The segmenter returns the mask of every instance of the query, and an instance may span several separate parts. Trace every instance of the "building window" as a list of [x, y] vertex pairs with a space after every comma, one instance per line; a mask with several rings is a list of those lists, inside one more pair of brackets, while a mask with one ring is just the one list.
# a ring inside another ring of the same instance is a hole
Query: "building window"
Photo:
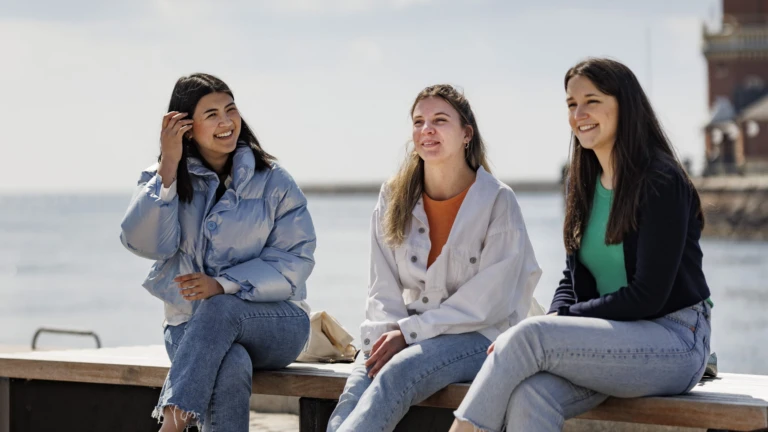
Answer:
[[758, 90], [763, 89], [765, 85], [764, 81], [761, 77], [753, 75], [745, 77], [744, 84], [745, 88], [751, 90], [753, 89]]
[[715, 66], [715, 74], [714, 74], [716, 79], [722, 79], [727, 78], [729, 73], [729, 69], [725, 63], [717, 63]]

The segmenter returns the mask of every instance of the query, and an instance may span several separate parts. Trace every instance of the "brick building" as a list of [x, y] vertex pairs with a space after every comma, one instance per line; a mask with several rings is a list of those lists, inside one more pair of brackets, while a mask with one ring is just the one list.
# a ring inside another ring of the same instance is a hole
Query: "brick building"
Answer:
[[747, 174], [768, 173], [768, 0], [722, 0], [723, 14], [721, 28], [714, 31], [705, 27], [703, 33], [703, 53], [707, 60], [709, 101], [711, 116], [706, 127], [706, 158], [705, 175], [730, 174]]

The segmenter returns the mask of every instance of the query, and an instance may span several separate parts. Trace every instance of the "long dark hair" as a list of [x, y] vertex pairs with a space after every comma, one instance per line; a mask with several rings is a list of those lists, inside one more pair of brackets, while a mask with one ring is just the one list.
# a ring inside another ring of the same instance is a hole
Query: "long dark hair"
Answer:
[[[402, 244], [408, 224], [411, 219], [411, 214], [416, 203], [421, 197], [424, 185], [424, 162], [415, 150], [410, 150], [395, 176], [388, 182], [389, 192], [386, 214], [384, 216], [384, 224], [385, 242], [392, 247]], [[431, 97], [439, 97], [452, 106], [459, 113], [462, 127], [471, 126], [473, 132], [470, 140], [465, 149], [465, 160], [470, 168], [475, 172], [481, 165], [490, 173], [486, 157], [486, 149], [474, 114], [467, 98], [453, 86], [446, 84], [440, 84], [427, 87], [420, 92], [415, 99], [410, 112], [411, 118], [417, 105], [421, 100]]]
[[[618, 244], [622, 242], [626, 233], [637, 229], [637, 211], [644, 199], [643, 193], [646, 189], [647, 175], [654, 160], [661, 160], [666, 165], [673, 165], [692, 187], [699, 207], [699, 218], [703, 225], [703, 217], [698, 196], [687, 174], [678, 159], [647, 97], [633, 72], [623, 64], [610, 59], [600, 58], [590, 58], [569, 69], [564, 78], [565, 88], [573, 77], [580, 76], [586, 77], [603, 93], [616, 98], [618, 107], [618, 122], [615, 142], [611, 155], [614, 174], [614, 195], [605, 235], [606, 244]], [[590, 214], [595, 188], [602, 169], [594, 152], [583, 148], [573, 132], [571, 138], [571, 159], [567, 174], [568, 178], [565, 221], [563, 234], [566, 251], [571, 254], [578, 249]]]
[[[201, 98], [212, 93], [226, 93], [234, 99], [232, 91], [223, 81], [212, 75], [201, 73], [197, 73], [177, 79], [169, 104], [168, 111], [186, 112], [190, 120]], [[177, 192], [180, 200], [187, 203], [191, 202], [193, 195], [192, 185], [187, 165], [187, 157], [193, 157], [199, 159], [206, 167], [211, 168], [200, 153], [197, 144], [190, 138], [184, 136], [182, 141], [183, 145], [182, 156], [177, 169]], [[276, 158], [263, 150], [257, 138], [245, 121], [241, 119], [241, 128], [238, 139], [238, 145], [248, 145], [252, 150], [256, 161], [255, 168], [258, 171], [269, 168]], [[234, 151], [229, 157], [226, 166], [231, 167]], [[162, 160], [162, 151], [157, 160]]]

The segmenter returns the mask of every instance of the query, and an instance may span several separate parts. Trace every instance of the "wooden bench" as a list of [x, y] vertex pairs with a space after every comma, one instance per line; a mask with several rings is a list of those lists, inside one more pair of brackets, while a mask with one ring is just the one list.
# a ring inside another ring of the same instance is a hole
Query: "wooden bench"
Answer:
[[[157, 431], [157, 423], [148, 416], [155, 404], [169, 366], [164, 347], [152, 346], [0, 354], [0, 405], [0, 432], [51, 430], [78, 431]], [[738, 431], [754, 431], [768, 428], [768, 376], [721, 374], [718, 378], [701, 382], [690, 394], [683, 396], [634, 399], [611, 399], [580, 418], [588, 419]], [[253, 379], [253, 394], [292, 396], [300, 398], [301, 432], [324, 431], [330, 413], [353, 365], [345, 364], [334, 365], [296, 363], [283, 370], [256, 372]], [[454, 384], [442, 390], [411, 410], [396, 430], [445, 431], [452, 420], [451, 410], [457, 408], [468, 388], [468, 384]]]

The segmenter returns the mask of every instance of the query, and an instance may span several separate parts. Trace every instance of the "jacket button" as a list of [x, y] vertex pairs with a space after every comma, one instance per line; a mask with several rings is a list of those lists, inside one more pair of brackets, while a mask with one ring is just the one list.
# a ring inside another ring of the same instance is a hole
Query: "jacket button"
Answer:
[[429, 302], [429, 298], [425, 296], [425, 297], [422, 298], [422, 302], [426, 304], [427, 303]]
[[417, 337], [417, 333], [415, 332], [411, 332], [409, 336], [410, 336], [411, 339], [416, 339]]
[[413, 263], [417, 262], [417, 258], [416, 256], [412, 256], [410, 260], [411, 260], [412, 264]]
[[469, 261], [471, 264], [475, 264], [477, 260], [476, 259], [475, 257], [471, 257]]
[[206, 226], [207, 226], [208, 229], [212, 231], [215, 230], [216, 226], [217, 226], [215, 222], [211, 221], [209, 221]]
[[425, 233], [425, 228], [421, 227], [418, 230], [418, 232], [422, 234]]
[[366, 345], [369, 345], [370, 343], [370, 339], [366, 338], [364, 341], [365, 346]]

